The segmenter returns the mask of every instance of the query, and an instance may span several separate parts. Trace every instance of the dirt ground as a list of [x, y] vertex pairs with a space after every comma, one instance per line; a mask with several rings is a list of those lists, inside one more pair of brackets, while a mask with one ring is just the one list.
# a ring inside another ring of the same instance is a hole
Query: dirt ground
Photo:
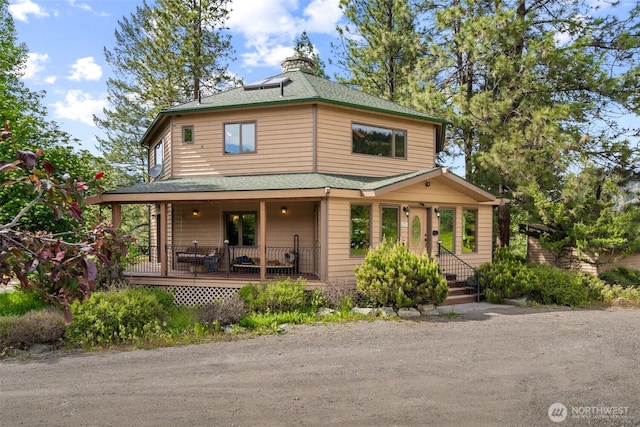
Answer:
[[640, 310], [618, 308], [595, 310], [526, 309], [515, 307], [492, 307], [459, 315], [408, 321], [382, 321], [295, 327], [282, 335], [200, 345], [146, 350], [85, 353], [58, 353], [24, 359], [8, 359], [0, 362], [0, 426], [449, 426], [640, 425]]

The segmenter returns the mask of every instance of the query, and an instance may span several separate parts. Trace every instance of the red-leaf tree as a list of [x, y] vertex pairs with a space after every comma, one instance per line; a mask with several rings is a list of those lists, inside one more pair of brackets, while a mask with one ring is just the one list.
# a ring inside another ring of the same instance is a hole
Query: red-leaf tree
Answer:
[[[119, 236], [110, 224], [98, 224], [86, 230], [80, 228], [73, 233], [55, 234], [47, 231], [33, 232], [21, 229], [21, 219], [25, 218], [34, 207], [40, 204], [47, 205], [58, 219], [65, 216], [81, 221], [85, 202], [86, 191], [105, 175], [100, 171], [89, 180], [78, 180], [66, 174], [57, 177], [54, 165], [42, 159], [42, 151], [17, 150], [16, 159], [0, 161], [0, 186], [22, 186], [29, 196], [29, 201], [10, 222], [0, 225], [0, 283], [6, 284], [13, 278], [17, 279], [23, 289], [35, 290], [43, 295], [45, 299], [63, 311], [67, 322], [71, 322], [70, 304], [76, 300], [84, 301], [94, 289], [99, 266], [109, 266], [114, 254], [126, 254], [128, 238]], [[12, 136], [6, 122], [0, 136], [1, 141], [11, 143]]]

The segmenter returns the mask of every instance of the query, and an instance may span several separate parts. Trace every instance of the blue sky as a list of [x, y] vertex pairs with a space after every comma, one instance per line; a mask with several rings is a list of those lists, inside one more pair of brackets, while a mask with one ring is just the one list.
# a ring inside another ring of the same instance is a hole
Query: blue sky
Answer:
[[[106, 82], [113, 72], [104, 59], [104, 48], [114, 49], [114, 31], [119, 28], [118, 21], [125, 17], [130, 17], [143, 0], [9, 0], [9, 10], [15, 22], [18, 40], [25, 43], [29, 50], [29, 58], [23, 80], [31, 91], [46, 91], [45, 103], [51, 120], [57, 122], [62, 129], [81, 141], [77, 149], [87, 149], [97, 155], [95, 135], [104, 135], [93, 123], [92, 114], [102, 116], [102, 109], [108, 107]], [[250, 81], [280, 73], [280, 61], [291, 54], [295, 37], [306, 30], [325, 64], [331, 55], [330, 42], [337, 40], [336, 26], [342, 18], [338, 0], [235, 0], [230, 4], [233, 10], [227, 23], [230, 28], [237, 59], [230, 67], [230, 71]]]

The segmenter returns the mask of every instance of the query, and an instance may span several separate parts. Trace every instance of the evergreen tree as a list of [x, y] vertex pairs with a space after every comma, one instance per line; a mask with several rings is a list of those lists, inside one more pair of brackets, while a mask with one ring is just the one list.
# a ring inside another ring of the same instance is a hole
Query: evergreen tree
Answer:
[[108, 80], [108, 99], [113, 109], [104, 109], [105, 119], [94, 117], [96, 124], [107, 133], [107, 138], [98, 138], [100, 150], [109, 161], [127, 171], [132, 181], [139, 181], [146, 177], [147, 167], [147, 154], [139, 142], [152, 121], [162, 109], [198, 98], [203, 94], [212, 93], [234, 82], [227, 71], [227, 65], [233, 54], [229, 36], [225, 34], [224, 24], [228, 16], [227, 0], [159, 0], [152, 7], [145, 0], [130, 17], [119, 20], [119, 29], [115, 31], [116, 44], [113, 50], [104, 49], [107, 63], [112, 67], [115, 77]]
[[[618, 193], [639, 176], [638, 149], [628, 139], [639, 129], [623, 129], [617, 121], [620, 115], [639, 111], [640, 77], [639, 7], [626, 11], [617, 11], [623, 4], [613, 4], [604, 15], [586, 1], [560, 2], [545, 0], [451, 0], [444, 2], [424, 1], [411, 9], [428, 32], [414, 29], [413, 35], [404, 37], [405, 45], [413, 46], [413, 40], [422, 40], [421, 48], [417, 50], [419, 59], [407, 74], [408, 78], [402, 89], [411, 95], [394, 99], [450, 121], [448, 154], [463, 154], [466, 179], [512, 200], [511, 206], [526, 213], [517, 217], [530, 221], [546, 221], [551, 228], [562, 225], [552, 221], [554, 215], [543, 215], [544, 206], [575, 189], [576, 182], [587, 182], [588, 175], [615, 176], [606, 186], [613, 185]], [[344, 42], [352, 62], [345, 64], [353, 77], [349, 81], [369, 80], [359, 84], [363, 90], [379, 95], [374, 74], [365, 75], [355, 62], [362, 60], [369, 70], [384, 70], [388, 56], [375, 54], [369, 34], [388, 23], [376, 8], [382, 2], [343, 2], [345, 14], [355, 27], [358, 38]], [[601, 191], [597, 195], [603, 208], [615, 194]], [[508, 222], [508, 205], [502, 205], [499, 217]], [[501, 245], [510, 240], [502, 223]], [[378, 48], [393, 38], [376, 38]], [[588, 187], [596, 190], [606, 184], [602, 180]], [[616, 210], [605, 209], [613, 220]], [[377, 22], [369, 24], [368, 15]], [[598, 221], [585, 216], [584, 221]], [[405, 34], [398, 29], [393, 35]]]
[[296, 56], [308, 58], [314, 61], [315, 66], [314, 75], [326, 78], [325, 69], [325, 64], [319, 56], [313, 44], [304, 30], [300, 35], [296, 37], [295, 41], [294, 52]]
[[338, 81], [358, 88], [368, 93], [397, 102], [408, 102], [408, 77], [415, 67], [422, 50], [422, 35], [417, 26], [419, 9], [416, 1], [408, 0], [340, 0], [340, 6], [350, 24], [337, 28], [341, 41], [341, 45], [333, 45], [334, 54], [337, 58], [337, 65], [349, 75], [345, 77], [338, 77]]

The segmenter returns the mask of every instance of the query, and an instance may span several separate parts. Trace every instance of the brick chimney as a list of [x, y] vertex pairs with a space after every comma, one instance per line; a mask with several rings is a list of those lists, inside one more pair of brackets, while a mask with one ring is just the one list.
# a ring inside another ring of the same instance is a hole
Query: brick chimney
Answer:
[[289, 71], [301, 71], [309, 73], [314, 73], [315, 69], [315, 63], [312, 59], [305, 57], [295, 56], [284, 58], [284, 60], [281, 63], [282, 73], [285, 73]]

